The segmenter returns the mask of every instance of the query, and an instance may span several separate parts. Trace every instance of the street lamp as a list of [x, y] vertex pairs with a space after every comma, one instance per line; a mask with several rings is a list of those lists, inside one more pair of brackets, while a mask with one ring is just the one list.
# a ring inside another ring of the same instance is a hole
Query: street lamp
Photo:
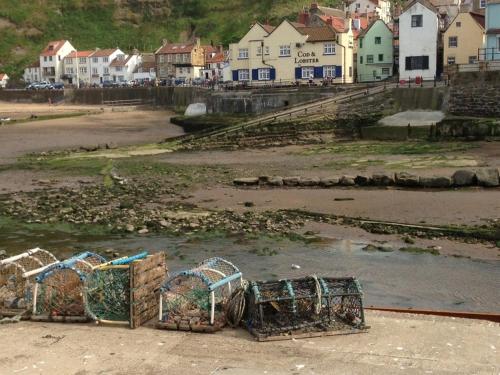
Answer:
[[76, 86], [78, 90], [80, 88], [79, 77], [79, 63], [78, 52], [77, 50], [75, 51], [76, 57], [76, 79], [77, 81]]

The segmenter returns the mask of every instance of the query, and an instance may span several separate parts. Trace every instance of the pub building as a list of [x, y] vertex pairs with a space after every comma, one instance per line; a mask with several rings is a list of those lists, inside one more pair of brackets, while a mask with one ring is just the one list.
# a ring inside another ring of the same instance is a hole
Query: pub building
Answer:
[[229, 58], [232, 74], [232, 81], [258, 85], [268, 81], [283, 82], [311, 82], [320, 83], [326, 81], [334, 83], [352, 83], [354, 79], [353, 74], [353, 36], [350, 19], [344, 19], [340, 28], [338, 22], [326, 23], [321, 26], [310, 26], [285, 20], [277, 27], [255, 23], [239, 43], [231, 44]]

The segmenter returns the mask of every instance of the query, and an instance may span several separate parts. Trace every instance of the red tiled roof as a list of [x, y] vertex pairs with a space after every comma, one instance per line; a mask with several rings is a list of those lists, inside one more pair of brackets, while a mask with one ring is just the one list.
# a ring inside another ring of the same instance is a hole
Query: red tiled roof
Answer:
[[42, 51], [41, 56], [53, 56], [57, 54], [57, 53], [63, 46], [67, 41], [65, 40], [61, 40], [57, 41], [52, 41], [47, 44], [46, 48]]
[[469, 13], [471, 16], [484, 30], [485, 26], [485, 16], [477, 13], [471, 12]]
[[112, 49], [101, 49], [97, 50], [90, 55], [92, 57], [107, 57], [111, 55], [118, 50], [118, 48], [114, 48]]
[[73, 51], [66, 56], [64, 57], [67, 58], [74, 58], [78, 57], [79, 58], [84, 57], [88, 57], [92, 55], [95, 51], [91, 50], [87, 51]]
[[206, 61], [206, 63], [220, 63], [225, 61], [225, 58], [224, 53], [218, 52], [211, 56], [207, 56]]
[[324, 16], [320, 16], [321, 20], [327, 24], [328, 25], [332, 26], [335, 31], [341, 33], [345, 32], [347, 28], [346, 27], [346, 20], [342, 18], [338, 17]]
[[327, 26], [321, 27], [303, 27], [295, 28], [302, 34], [308, 36], [308, 42], [313, 42], [326, 41], [335, 40], [336, 36], [335, 32], [332, 28]]
[[134, 55], [129, 55], [128, 57], [120, 58], [116, 57], [110, 64], [110, 67], [115, 67], [126, 66], [126, 65], [130, 60], [133, 56]]
[[190, 53], [196, 46], [197, 45], [191, 42], [192, 43], [180, 43], [166, 44], [160, 48], [157, 52], [157, 54], [171, 54]]
[[261, 25], [267, 33], [269, 33], [273, 32], [276, 27], [271, 25], [265, 24], [261, 24]]

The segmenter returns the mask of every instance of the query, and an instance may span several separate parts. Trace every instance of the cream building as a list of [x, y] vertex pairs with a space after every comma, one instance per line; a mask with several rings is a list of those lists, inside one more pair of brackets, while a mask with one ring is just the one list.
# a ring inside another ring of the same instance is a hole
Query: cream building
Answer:
[[328, 79], [335, 83], [353, 83], [353, 37], [350, 20], [345, 20], [345, 27], [342, 33], [338, 33], [330, 26], [310, 27], [285, 20], [276, 28], [258, 23], [254, 24], [247, 34], [238, 43], [230, 45], [229, 60], [232, 72], [233, 81], [246, 82], [250, 84], [257, 84], [268, 81], [285, 82], [308, 82], [312, 80], [317, 83]]
[[444, 33], [443, 39], [444, 45], [444, 65], [463, 64], [473, 64], [477, 62], [478, 58], [478, 50], [483, 47], [485, 40], [485, 16], [474, 13], [459, 13], [455, 19], [450, 24]]

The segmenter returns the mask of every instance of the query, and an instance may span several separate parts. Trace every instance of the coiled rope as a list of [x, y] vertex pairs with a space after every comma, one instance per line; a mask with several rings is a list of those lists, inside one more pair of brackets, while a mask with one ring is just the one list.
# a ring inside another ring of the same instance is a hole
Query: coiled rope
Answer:
[[246, 291], [248, 287], [248, 282], [242, 281], [242, 286], [236, 289], [231, 295], [226, 306], [226, 314], [227, 322], [230, 327], [234, 328], [238, 327], [245, 313], [246, 305]]

